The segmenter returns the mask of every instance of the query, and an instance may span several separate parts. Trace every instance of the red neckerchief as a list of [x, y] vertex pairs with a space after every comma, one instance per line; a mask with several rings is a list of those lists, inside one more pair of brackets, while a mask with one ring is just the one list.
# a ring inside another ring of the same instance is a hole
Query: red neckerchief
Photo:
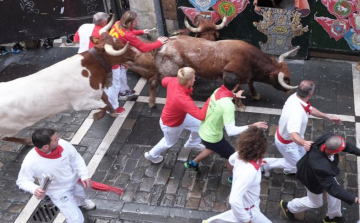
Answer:
[[225, 97], [229, 97], [234, 98], [234, 96], [235, 98], [234, 93], [229, 90], [223, 85], [218, 89], [218, 90], [215, 95], [215, 100], [218, 100]]
[[308, 113], [309, 116], [311, 111], [310, 109], [311, 105], [311, 103], [309, 102], [307, 102], [307, 106], [305, 106], [302, 104], [301, 104], [304, 109], [306, 113]]
[[260, 170], [258, 169], [260, 168], [262, 163], [262, 159], [260, 159], [256, 161], [250, 161], [250, 162], [254, 167], [256, 170]]
[[336, 135], [337, 137], [341, 139], [341, 143], [339, 147], [335, 150], [331, 150], [327, 149], [325, 143], [321, 146], [321, 150], [322, 152], [326, 151], [327, 153], [334, 154], [341, 152], [346, 146], [346, 144], [344, 138], [341, 137]]
[[35, 147], [36, 152], [42, 157], [49, 159], [56, 159], [61, 157], [61, 153], [63, 152], [63, 149], [59, 144], [58, 147], [52, 151], [51, 152], [50, 154], [46, 154], [40, 151], [41, 150]]

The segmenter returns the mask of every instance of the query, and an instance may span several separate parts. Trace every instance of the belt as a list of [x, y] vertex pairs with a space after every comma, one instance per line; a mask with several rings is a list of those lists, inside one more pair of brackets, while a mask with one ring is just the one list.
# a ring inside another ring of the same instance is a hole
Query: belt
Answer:
[[250, 206], [249, 208], [245, 208], [246, 212], [247, 211], [251, 209], [254, 208], [254, 205]]
[[279, 132], [279, 128], [278, 126], [276, 133], [277, 137], [281, 143], [285, 144], [289, 144], [293, 142], [294, 141], [284, 139], [280, 134]]

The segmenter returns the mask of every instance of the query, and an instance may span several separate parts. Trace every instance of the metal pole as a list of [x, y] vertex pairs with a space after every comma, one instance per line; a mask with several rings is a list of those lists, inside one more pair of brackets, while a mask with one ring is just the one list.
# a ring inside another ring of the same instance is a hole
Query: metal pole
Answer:
[[162, 13], [162, 9], [161, 5], [160, 0], [154, 0], [154, 4], [156, 19], [158, 32], [159, 36], [165, 36], [164, 22]]

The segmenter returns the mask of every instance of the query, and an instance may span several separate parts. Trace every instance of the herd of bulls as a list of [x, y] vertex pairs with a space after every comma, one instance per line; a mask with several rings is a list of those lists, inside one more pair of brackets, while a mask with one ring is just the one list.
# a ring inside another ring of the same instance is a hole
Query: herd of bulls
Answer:
[[[15, 137], [21, 130], [43, 119], [70, 109], [79, 110], [101, 109], [93, 115], [95, 120], [102, 118], [107, 110], [112, 115], [116, 115], [108, 100], [104, 90], [111, 77], [111, 66], [118, 64], [127, 64], [129, 68], [150, 81], [150, 93], [149, 104], [152, 108], [155, 104], [156, 89], [162, 78], [166, 76], [176, 76], [178, 70], [182, 67], [190, 67], [194, 68], [198, 77], [210, 79], [221, 79], [224, 72], [233, 72], [240, 76], [240, 84], [248, 84], [252, 95], [254, 99], [260, 99], [253, 85], [254, 81], [270, 84], [279, 90], [287, 92], [297, 87], [290, 86], [290, 72], [284, 58], [299, 48], [297, 48], [280, 56], [278, 60], [267, 55], [257, 48], [243, 41], [237, 40], [227, 40], [215, 41], [218, 35], [218, 30], [225, 26], [226, 17], [220, 25], [216, 25], [209, 20], [199, 17], [195, 21], [196, 28], [192, 27], [185, 20], [185, 24], [190, 31], [197, 32], [196, 37], [181, 35], [173, 37], [155, 53], [142, 53], [134, 48], [124, 44], [119, 40], [112, 37], [106, 32], [114, 22], [114, 18], [104, 27], [100, 30], [101, 38], [93, 49], [64, 60], [34, 74], [8, 82], [0, 83], [0, 139], [25, 144], [32, 143], [27, 139]], [[245, 108], [239, 99], [237, 106], [241, 109]]]

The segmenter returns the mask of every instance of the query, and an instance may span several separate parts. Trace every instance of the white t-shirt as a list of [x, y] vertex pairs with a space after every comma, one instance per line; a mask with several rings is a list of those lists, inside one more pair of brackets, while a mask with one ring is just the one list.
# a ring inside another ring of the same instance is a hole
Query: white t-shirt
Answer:
[[79, 38], [79, 48], [78, 52], [79, 54], [85, 51], [89, 50], [89, 48], [90, 36], [92, 35], [95, 25], [93, 24], [82, 24], [78, 30]]
[[33, 194], [39, 186], [34, 183], [34, 177], [39, 178], [40, 184], [43, 180], [43, 174], [50, 174], [55, 177], [50, 184], [46, 192], [47, 195], [64, 192], [71, 188], [79, 179], [84, 180], [89, 178], [88, 170], [82, 157], [70, 143], [64, 140], [60, 139], [59, 144], [63, 149], [63, 151], [60, 158], [54, 159], [48, 159], [40, 156], [34, 148], [27, 154], [22, 164], [16, 183], [20, 189], [24, 190]]
[[249, 208], [254, 205], [259, 200], [261, 185], [261, 171], [259, 167], [258, 171], [251, 163], [245, 162], [238, 158], [238, 152], [236, 152], [229, 157], [229, 163], [234, 166], [233, 171], [233, 181], [230, 195], [229, 200], [230, 206], [231, 204], [231, 209], [235, 217], [241, 222], [247, 222], [251, 220], [250, 216], [245, 208]]
[[[283, 108], [279, 122], [279, 132], [282, 137], [286, 140], [291, 140], [290, 136], [290, 132], [291, 133], [295, 132], [299, 134], [301, 138], [304, 138], [304, 136], [306, 129], [308, 121], [309, 115], [304, 109], [302, 105], [307, 106], [307, 105], [308, 104], [303, 101], [294, 93], [287, 100]], [[310, 109], [312, 108], [311, 106]]]

